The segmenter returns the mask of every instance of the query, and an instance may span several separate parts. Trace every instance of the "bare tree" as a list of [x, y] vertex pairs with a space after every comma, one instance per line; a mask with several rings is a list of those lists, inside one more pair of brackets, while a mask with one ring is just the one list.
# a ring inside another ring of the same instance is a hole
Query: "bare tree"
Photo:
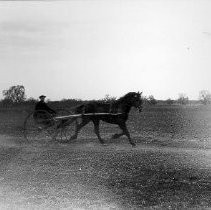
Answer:
[[206, 105], [206, 104], [210, 104], [211, 102], [211, 93], [207, 90], [201, 90], [199, 93], [199, 99], [202, 103]]
[[2, 92], [4, 97], [4, 101], [5, 100], [17, 103], [22, 102], [26, 99], [25, 93], [25, 89], [23, 85], [15, 85], [17, 86], [12, 86], [7, 90], [3, 90], [3, 92]]
[[180, 93], [179, 96], [178, 100], [177, 100], [179, 104], [185, 105], [189, 103], [189, 99], [186, 94], [182, 93]]

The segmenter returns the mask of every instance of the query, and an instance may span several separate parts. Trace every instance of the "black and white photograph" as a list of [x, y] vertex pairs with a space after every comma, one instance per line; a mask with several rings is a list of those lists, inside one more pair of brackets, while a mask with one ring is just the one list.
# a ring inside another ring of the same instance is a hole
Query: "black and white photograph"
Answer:
[[211, 1], [207, 0], [0, 0], [0, 174], [0, 210], [156, 210], [211, 209]]

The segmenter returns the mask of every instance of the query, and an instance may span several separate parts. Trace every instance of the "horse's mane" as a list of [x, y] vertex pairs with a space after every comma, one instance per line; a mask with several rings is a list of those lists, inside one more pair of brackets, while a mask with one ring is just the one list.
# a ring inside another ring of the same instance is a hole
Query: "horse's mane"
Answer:
[[134, 92], [130, 92], [128, 93], [116, 100], [118, 103], [127, 101], [129, 97], [130, 97], [136, 93]]
[[105, 104], [110, 105], [108, 104], [112, 105], [111, 104], [115, 106], [118, 106], [120, 104], [128, 104], [129, 101], [130, 103], [131, 98], [135, 96], [134, 95], [138, 94], [135, 92], [130, 92], [117, 99], [113, 100], [109, 102], [98, 102], [101, 104]]

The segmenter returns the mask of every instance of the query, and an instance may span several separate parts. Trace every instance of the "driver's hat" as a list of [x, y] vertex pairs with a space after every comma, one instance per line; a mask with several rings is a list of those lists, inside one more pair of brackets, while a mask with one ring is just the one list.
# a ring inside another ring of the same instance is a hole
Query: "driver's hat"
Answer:
[[38, 97], [41, 98], [39, 99], [47, 97], [44, 95], [42, 95]]

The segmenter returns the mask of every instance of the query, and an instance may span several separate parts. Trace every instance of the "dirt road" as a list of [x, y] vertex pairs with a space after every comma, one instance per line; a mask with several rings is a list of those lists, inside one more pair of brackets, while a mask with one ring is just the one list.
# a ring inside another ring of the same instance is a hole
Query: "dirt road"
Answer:
[[97, 140], [89, 141], [79, 141], [70, 144], [48, 143], [49, 142], [26, 144], [20, 144], [21, 140], [13, 137], [4, 136], [0, 136], [0, 154], [1, 158], [0, 175], [0, 209], [166, 209], [203, 208], [211, 207], [211, 151], [208, 149], [194, 149], [180, 148], [168, 146], [161, 146], [149, 144], [139, 144], [134, 149], [127, 143], [110, 143], [105, 146], [101, 146]]

